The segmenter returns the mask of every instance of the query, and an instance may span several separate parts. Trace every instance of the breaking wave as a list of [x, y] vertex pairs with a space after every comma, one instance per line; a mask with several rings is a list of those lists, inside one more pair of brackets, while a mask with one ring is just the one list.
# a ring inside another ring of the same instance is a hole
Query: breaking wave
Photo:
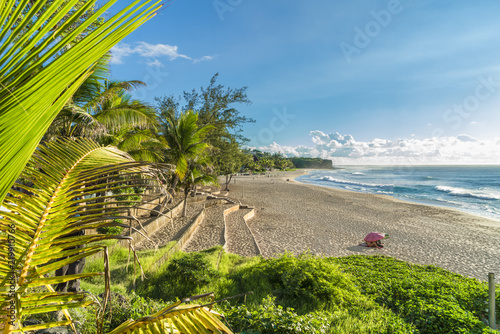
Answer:
[[486, 200], [500, 200], [500, 193], [495, 191], [477, 190], [472, 190], [463, 188], [446, 186], [436, 186], [435, 189], [439, 191], [447, 193], [452, 196], [469, 197], [481, 199]]

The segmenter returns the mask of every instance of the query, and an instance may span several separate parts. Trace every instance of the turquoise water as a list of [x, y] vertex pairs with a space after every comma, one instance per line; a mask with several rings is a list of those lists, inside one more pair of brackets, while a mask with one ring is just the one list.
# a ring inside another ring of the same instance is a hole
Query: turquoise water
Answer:
[[487, 218], [500, 219], [500, 166], [393, 166], [389, 167], [371, 166], [351, 166], [333, 170], [316, 170], [296, 179], [300, 182], [328, 187], [368, 193], [389, 195], [399, 199], [434, 205], [450, 207]]

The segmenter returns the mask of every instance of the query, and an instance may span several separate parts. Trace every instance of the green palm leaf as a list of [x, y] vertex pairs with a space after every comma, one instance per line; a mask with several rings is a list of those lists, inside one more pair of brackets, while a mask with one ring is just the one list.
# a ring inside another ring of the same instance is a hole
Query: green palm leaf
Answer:
[[198, 156], [210, 146], [203, 141], [207, 132], [214, 128], [210, 125], [199, 127], [198, 124], [198, 114], [191, 111], [186, 111], [177, 119], [173, 115], [168, 116], [165, 134], [165, 138], [170, 148], [169, 153], [172, 161], [176, 166], [176, 173], [180, 179], [183, 179], [188, 171], [188, 160], [192, 159]]
[[48, 6], [45, 1], [38, 1], [33, 4], [31, 0], [4, 0], [0, 8], [0, 102], [0, 203], [26, 164], [52, 121], [78, 88], [89, 76], [92, 70], [92, 66], [123, 38], [153, 16], [160, 6], [151, 0], [136, 0], [130, 5], [88, 33], [86, 29], [95, 23], [117, 0], [111, 0], [106, 3], [93, 14], [87, 14], [96, 4], [98, 0], [90, 0], [78, 9], [73, 9], [79, 0], [55, 0]]
[[[80, 231], [109, 225], [108, 220], [125, 216], [129, 208], [128, 201], [116, 201], [117, 195], [109, 195], [110, 191], [135, 186], [147, 186], [153, 184], [154, 176], [147, 168], [145, 163], [134, 161], [128, 154], [113, 147], [103, 147], [88, 139], [73, 140], [68, 139], [40, 145], [19, 179], [30, 185], [16, 183], [16, 190], [12, 189], [2, 205], [11, 212], [3, 212], [0, 221], [0, 251], [0, 317], [6, 326], [5, 333], [16, 332], [5, 316], [10, 312], [6, 307], [15, 306], [17, 325], [21, 327], [21, 321], [28, 315], [85, 306], [91, 303], [83, 293], [56, 293], [51, 285], [90, 276], [101, 275], [102, 273], [81, 274], [58, 277], [53, 276], [54, 271], [77, 260], [107, 249], [103, 246], [94, 243], [107, 239], [126, 237], [95, 234], [87, 235], [74, 235]], [[45, 291], [33, 293], [32, 289], [45, 286]], [[15, 289], [9, 292], [12, 283]]]
[[220, 315], [210, 310], [207, 306], [214, 304], [212, 303], [205, 305], [184, 305], [182, 304], [202, 297], [213, 296], [213, 293], [192, 297], [175, 303], [169, 306], [153, 315], [139, 319], [135, 321], [129, 320], [121, 325], [109, 334], [162, 334], [167, 333], [171, 334], [175, 333], [196, 334], [200, 333], [207, 334], [219, 333], [222, 334], [232, 334], [231, 330], [220, 321]]

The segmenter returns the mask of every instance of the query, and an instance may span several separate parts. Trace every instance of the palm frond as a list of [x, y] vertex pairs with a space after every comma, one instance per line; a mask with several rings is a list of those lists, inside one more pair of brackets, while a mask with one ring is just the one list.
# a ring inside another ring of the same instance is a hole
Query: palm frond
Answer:
[[175, 333], [196, 334], [211, 334], [215, 333], [224, 334], [232, 334], [232, 331], [219, 319], [220, 315], [208, 308], [207, 306], [211, 306], [213, 302], [206, 305], [183, 305], [184, 303], [208, 296], [213, 296], [213, 292], [207, 294], [188, 298], [177, 302], [169, 306], [153, 315], [136, 320], [129, 320], [124, 323], [111, 332], [109, 334], [141, 334], [145, 333], [158, 334], [168, 333], [171, 334]]
[[[73, 10], [78, 0], [55, 0], [47, 7], [44, 0], [33, 4], [28, 0], [8, 0], [3, 2], [0, 11], [0, 104], [0, 204], [21, 172], [54, 118], [79, 87], [92, 73], [92, 66], [123, 38], [153, 16], [160, 7], [159, 1], [149, 0], [137, 0], [88, 33], [86, 29], [97, 21], [117, 0], [110, 0], [92, 14], [85, 20], [79, 20], [94, 7], [98, 0], [88, 0], [81, 8]], [[70, 15], [64, 23], [60, 21], [66, 15]]]
[[[3, 212], [0, 221], [0, 294], [0, 319], [5, 320], [6, 334], [15, 331], [6, 317], [8, 311], [6, 306], [15, 305], [17, 324], [22, 329], [21, 321], [31, 314], [50, 312], [54, 310], [85, 306], [91, 303], [83, 293], [58, 293], [53, 290], [52, 285], [88, 276], [100, 275], [101, 273], [82, 274], [54, 277], [52, 273], [63, 266], [106, 249], [94, 243], [107, 239], [126, 237], [95, 234], [82, 235], [81, 231], [109, 225], [109, 220], [119, 217], [127, 216], [129, 201], [119, 201], [111, 191], [137, 186], [147, 186], [153, 184], [156, 179], [146, 168], [147, 164], [134, 161], [128, 154], [113, 147], [103, 147], [88, 139], [71, 140], [67, 139], [40, 145], [20, 177], [26, 184], [16, 184], [2, 205], [11, 212]], [[33, 295], [31, 289], [45, 286], [46, 290]], [[7, 293], [11, 283], [15, 288], [11, 293]]]
[[94, 117], [111, 131], [121, 130], [124, 127], [153, 128], [157, 126], [157, 121], [155, 115], [150, 107], [141, 103], [124, 103], [108, 108], [97, 113]]

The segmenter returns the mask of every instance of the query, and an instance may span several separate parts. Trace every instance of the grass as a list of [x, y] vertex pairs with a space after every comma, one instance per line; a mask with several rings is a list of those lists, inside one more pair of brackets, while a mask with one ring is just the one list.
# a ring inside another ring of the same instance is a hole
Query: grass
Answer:
[[[111, 290], [118, 293], [125, 294], [132, 290], [134, 285], [134, 281], [140, 281], [141, 277], [141, 272], [138, 265], [134, 268], [133, 254], [129, 253], [129, 249], [119, 245], [117, 241], [114, 240], [105, 242], [109, 249], [109, 259], [111, 279]], [[142, 250], [136, 252], [144, 271], [149, 274], [149, 269], [172, 247], [175, 242], [171, 242], [157, 250]], [[96, 295], [101, 294], [104, 290], [104, 276], [97, 276], [82, 280], [81, 287], [84, 291], [88, 291]], [[104, 272], [104, 262], [102, 256], [93, 256], [86, 261], [84, 272]]]
[[[252, 295], [225, 301], [215, 307], [224, 314], [235, 332], [248, 333], [493, 333], [483, 322], [487, 314], [487, 284], [434, 266], [421, 266], [382, 256], [353, 256], [338, 258], [324, 258], [305, 254], [297, 257], [287, 254], [271, 259], [259, 257], [245, 258], [224, 252], [221, 246], [197, 253], [175, 253], [165, 264], [158, 268], [153, 265], [169, 248], [165, 247], [155, 252], [150, 250], [137, 252], [144, 267], [148, 268], [145, 282], [137, 281], [136, 293], [130, 292], [134, 276], [132, 268], [125, 269], [129, 250], [115, 246], [110, 256], [112, 276], [112, 290], [124, 294], [129, 301], [127, 307], [108, 316], [107, 328], [112, 328], [128, 317], [136, 318], [158, 309], [170, 301], [201, 293], [214, 291], [217, 299], [252, 291]], [[84, 280], [81, 287], [97, 294], [103, 291], [102, 277]], [[96, 258], [88, 262], [86, 270], [102, 270], [102, 259]], [[497, 293], [497, 306], [500, 301]]]

